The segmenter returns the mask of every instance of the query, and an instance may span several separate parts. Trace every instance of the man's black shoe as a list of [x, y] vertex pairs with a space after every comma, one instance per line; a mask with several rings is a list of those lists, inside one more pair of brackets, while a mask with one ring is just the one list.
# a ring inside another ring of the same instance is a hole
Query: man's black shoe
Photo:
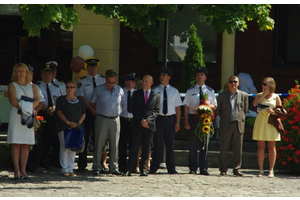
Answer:
[[200, 175], [208, 175], [210, 174], [206, 171], [208, 170], [202, 170], [201, 172], [200, 170]]
[[169, 173], [167, 174], [177, 174], [179, 173], [175, 170], [171, 170], [167, 172]]
[[150, 169], [149, 174], [155, 174], [156, 172], [156, 170], [151, 170]]
[[223, 171], [219, 174], [222, 176], [228, 175], [227, 174], [227, 172]]
[[98, 176], [99, 175], [99, 171], [98, 170], [94, 170], [93, 173], [94, 176]]
[[85, 169], [83, 168], [79, 168], [78, 167], [77, 172], [85, 172]]
[[140, 176], [148, 176], [148, 174], [144, 171], [143, 170], [140, 174]]
[[191, 170], [190, 169], [189, 174], [197, 174], [196, 171]]
[[117, 169], [114, 173], [113, 171], [112, 174], [117, 175], [122, 175], [124, 174], [118, 171]]
[[131, 176], [131, 173], [128, 171], [127, 171], [122, 175], [125, 176]]
[[240, 172], [238, 171], [240, 170], [233, 170], [233, 174], [237, 176], [242, 176], [244, 175]]
[[109, 172], [107, 171], [102, 170], [101, 169], [100, 174], [109, 174]]

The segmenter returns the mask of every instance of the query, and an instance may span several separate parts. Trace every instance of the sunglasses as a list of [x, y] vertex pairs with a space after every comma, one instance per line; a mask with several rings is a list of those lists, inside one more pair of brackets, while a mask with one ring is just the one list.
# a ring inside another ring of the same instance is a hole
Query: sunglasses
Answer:
[[229, 83], [237, 83], [237, 81], [229, 81]]
[[263, 86], [267, 86], [269, 84], [265, 83], [260, 84]]
[[68, 86], [65, 88], [69, 89], [76, 88], [73, 86]]

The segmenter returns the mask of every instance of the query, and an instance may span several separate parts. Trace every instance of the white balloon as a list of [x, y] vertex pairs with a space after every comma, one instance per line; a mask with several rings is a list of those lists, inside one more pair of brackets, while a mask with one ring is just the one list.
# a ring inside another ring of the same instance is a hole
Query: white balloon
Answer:
[[94, 56], [94, 52], [92, 47], [88, 45], [83, 45], [79, 47], [78, 52], [78, 57], [79, 55], [82, 59], [86, 60], [85, 59], [89, 57], [93, 57]]

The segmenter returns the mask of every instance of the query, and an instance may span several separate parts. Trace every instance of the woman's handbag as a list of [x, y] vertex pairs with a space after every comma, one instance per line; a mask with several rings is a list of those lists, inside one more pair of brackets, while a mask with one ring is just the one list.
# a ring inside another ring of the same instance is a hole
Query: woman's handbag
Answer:
[[270, 114], [269, 116], [268, 123], [273, 125], [276, 128], [279, 133], [283, 131], [284, 129], [284, 128], [281, 122], [280, 118], [281, 118], [287, 115], [287, 111], [281, 106], [275, 106], [277, 107], [273, 109], [275, 110], [273, 110], [275, 114], [274, 115]]
[[78, 153], [83, 152], [84, 148], [84, 130], [81, 128], [68, 128], [70, 129], [65, 129], [64, 132], [65, 144], [65, 148], [71, 149], [72, 150], [78, 152]]
[[41, 125], [40, 121], [38, 120], [34, 114], [32, 115], [33, 125], [35, 129], [36, 131]]

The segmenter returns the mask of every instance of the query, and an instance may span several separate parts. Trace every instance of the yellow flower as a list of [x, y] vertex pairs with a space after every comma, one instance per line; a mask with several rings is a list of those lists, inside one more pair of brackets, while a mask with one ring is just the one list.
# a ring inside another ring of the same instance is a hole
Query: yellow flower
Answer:
[[208, 133], [210, 130], [209, 126], [203, 126], [202, 130], [204, 133]]
[[203, 124], [210, 124], [210, 119], [209, 118], [205, 118], [203, 121]]
[[209, 116], [205, 113], [201, 115], [201, 118], [207, 118]]

